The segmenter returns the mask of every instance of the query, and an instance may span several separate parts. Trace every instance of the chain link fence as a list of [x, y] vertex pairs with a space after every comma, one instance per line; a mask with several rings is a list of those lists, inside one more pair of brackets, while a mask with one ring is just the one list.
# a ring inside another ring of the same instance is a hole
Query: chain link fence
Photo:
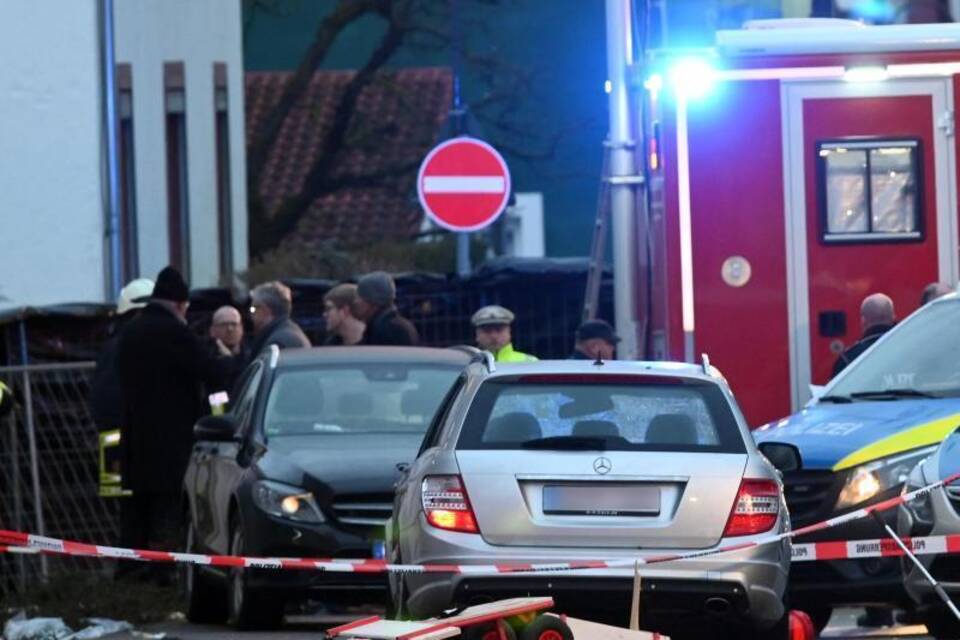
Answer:
[[[12, 389], [17, 401], [15, 412], [0, 425], [0, 524], [4, 528], [102, 544], [114, 544], [118, 537], [118, 500], [99, 497], [99, 436], [86, 403], [94, 362], [79, 363], [0, 367], [0, 378]], [[0, 554], [0, 595], [58, 574], [87, 570], [102, 570], [104, 564], [91, 559], [13, 554]]]

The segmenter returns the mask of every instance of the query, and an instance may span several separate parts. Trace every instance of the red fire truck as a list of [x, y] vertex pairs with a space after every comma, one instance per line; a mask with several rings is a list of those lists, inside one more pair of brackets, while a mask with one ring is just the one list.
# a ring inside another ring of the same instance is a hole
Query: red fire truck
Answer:
[[866, 295], [880, 291], [892, 297], [901, 318], [918, 308], [923, 287], [934, 281], [958, 282], [958, 180], [955, 100], [960, 89], [960, 24], [865, 26], [847, 21], [802, 20], [749, 22], [742, 30], [718, 32], [711, 55], [655, 57], [645, 68], [643, 121], [649, 195], [649, 225], [638, 234], [651, 277], [635, 287], [649, 325], [647, 348], [651, 357], [693, 361], [705, 352], [729, 380], [751, 424], [758, 425], [799, 409], [810, 396], [810, 385], [826, 384], [838, 353], [861, 336], [859, 305]]

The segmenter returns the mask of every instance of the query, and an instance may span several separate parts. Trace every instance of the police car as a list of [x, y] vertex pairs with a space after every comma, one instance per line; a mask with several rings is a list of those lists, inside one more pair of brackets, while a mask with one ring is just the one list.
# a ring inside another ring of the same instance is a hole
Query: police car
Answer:
[[[802, 411], [754, 431], [758, 443], [773, 442], [796, 446], [800, 453], [802, 469], [784, 474], [785, 495], [795, 529], [896, 496], [915, 465], [935, 450], [936, 446], [960, 424], [960, 298], [955, 293], [926, 305], [895, 327], [823, 389]], [[791, 604], [808, 612], [820, 628], [827, 623], [832, 607], [848, 604], [908, 604], [897, 558], [871, 558], [795, 564], [791, 571]], [[879, 524], [868, 518], [800, 538], [798, 543], [883, 537]], [[892, 524], [896, 521], [895, 509], [883, 515]]]

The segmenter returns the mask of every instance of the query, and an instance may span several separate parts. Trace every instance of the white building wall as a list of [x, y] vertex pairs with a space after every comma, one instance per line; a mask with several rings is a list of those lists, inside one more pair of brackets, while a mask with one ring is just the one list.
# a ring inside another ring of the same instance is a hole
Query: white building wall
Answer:
[[105, 217], [102, 190], [100, 76], [96, 0], [1, 0], [0, 5], [0, 60], [4, 61], [0, 73], [0, 294], [15, 304], [39, 305], [69, 301], [103, 301], [106, 285], [103, 232]]
[[165, 62], [184, 62], [187, 136], [188, 200], [190, 227], [190, 282], [193, 287], [214, 286], [219, 282], [214, 90], [214, 62], [227, 64], [229, 105], [234, 269], [240, 271], [247, 267], [247, 217], [244, 132], [241, 0], [115, 0], [116, 61], [131, 64], [140, 274], [152, 277], [169, 262], [167, 215], [166, 151], [163, 67]]

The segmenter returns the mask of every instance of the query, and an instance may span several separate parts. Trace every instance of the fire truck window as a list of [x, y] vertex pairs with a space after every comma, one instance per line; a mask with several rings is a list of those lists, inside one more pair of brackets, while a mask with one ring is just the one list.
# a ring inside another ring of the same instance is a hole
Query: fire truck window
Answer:
[[919, 221], [920, 207], [917, 186], [919, 179], [918, 141], [860, 141], [825, 142], [818, 144], [817, 151], [819, 165], [820, 199], [822, 238], [825, 242], [866, 242], [916, 240], [922, 239]]
[[912, 149], [905, 147], [892, 147], [871, 150], [871, 208], [873, 228], [879, 232], [898, 233], [907, 233], [917, 231], [916, 219], [914, 213], [916, 209], [916, 192], [912, 167]]
[[827, 234], [868, 232], [866, 209], [866, 187], [865, 183], [866, 165], [866, 153], [861, 150], [851, 150], [841, 148], [821, 150], [821, 157], [825, 157], [827, 184]]

